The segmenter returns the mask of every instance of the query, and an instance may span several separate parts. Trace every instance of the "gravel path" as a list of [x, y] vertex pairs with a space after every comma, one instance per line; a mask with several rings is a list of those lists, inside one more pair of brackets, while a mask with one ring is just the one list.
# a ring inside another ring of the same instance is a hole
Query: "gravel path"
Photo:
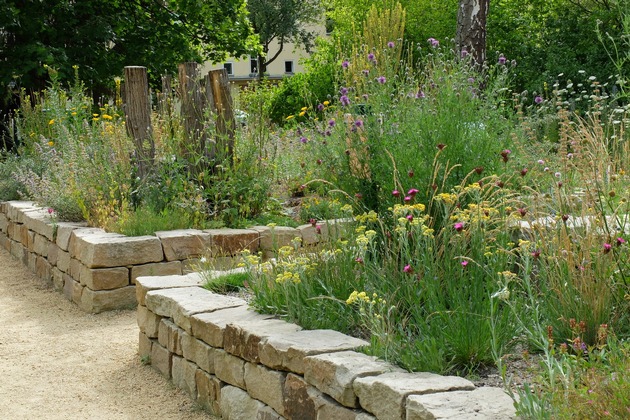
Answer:
[[211, 417], [198, 409], [189, 397], [176, 389], [158, 373], [148, 366], [142, 365], [137, 354], [138, 332], [134, 311], [118, 311], [93, 315], [84, 313], [58, 293], [49, 288], [26, 269], [5, 250], [0, 248], [0, 419], [190, 419], [210, 419]]

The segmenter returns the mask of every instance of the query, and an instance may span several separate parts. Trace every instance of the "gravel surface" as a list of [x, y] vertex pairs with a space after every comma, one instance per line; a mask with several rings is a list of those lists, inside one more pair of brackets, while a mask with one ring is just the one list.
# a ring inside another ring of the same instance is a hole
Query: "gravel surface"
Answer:
[[188, 419], [213, 419], [209, 415], [199, 409], [188, 396], [174, 388], [172, 384], [149, 366], [142, 365], [137, 354], [138, 334], [135, 311], [118, 311], [92, 315], [83, 312], [28, 271], [4, 249], [0, 249], [0, 419]]

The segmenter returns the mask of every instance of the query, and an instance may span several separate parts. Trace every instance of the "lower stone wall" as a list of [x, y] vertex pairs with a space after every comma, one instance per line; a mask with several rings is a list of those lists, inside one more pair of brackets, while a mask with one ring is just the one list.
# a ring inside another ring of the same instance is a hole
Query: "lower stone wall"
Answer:
[[502, 389], [489, 387], [476, 388], [470, 381], [459, 377], [422, 373], [409, 373], [385, 362], [358, 352], [367, 342], [329, 330], [302, 330], [299, 326], [256, 313], [241, 299], [212, 293], [198, 286], [199, 276], [195, 274], [178, 276], [138, 278], [136, 284], [140, 356], [210, 412], [225, 419], [301, 419], [342, 420], [501, 419], [516, 418], [512, 401]]
[[300, 246], [310, 246], [339, 234], [345, 221], [337, 220], [322, 222], [321, 226], [305, 225], [296, 228], [259, 226], [248, 229], [212, 229], [204, 230], [188, 229], [159, 232], [149, 236], [129, 237], [95, 228], [89, 228], [83, 223], [56, 222], [53, 213], [30, 202], [22, 201], [0, 202], [0, 245], [46, 282], [50, 282], [68, 298], [87, 312], [95, 313], [136, 306], [135, 283], [139, 276], [181, 275], [193, 271], [196, 264], [202, 256], [211, 257], [215, 267], [221, 269], [232, 268], [238, 260], [237, 256], [243, 249], [266, 254], [299, 238]]

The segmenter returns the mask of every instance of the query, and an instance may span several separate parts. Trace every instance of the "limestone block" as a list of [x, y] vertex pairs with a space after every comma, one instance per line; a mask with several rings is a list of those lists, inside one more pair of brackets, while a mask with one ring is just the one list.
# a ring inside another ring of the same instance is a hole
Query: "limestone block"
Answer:
[[406, 420], [454, 419], [459, 420], [475, 419], [479, 420], [516, 419], [516, 414], [512, 399], [501, 388], [483, 387], [470, 391], [460, 391], [423, 395], [412, 395], [407, 398], [406, 407]]
[[377, 418], [363, 411], [355, 409], [350, 409], [340, 405], [331, 399], [324, 396], [322, 399], [325, 403], [320, 406], [317, 412], [317, 420], [324, 420], [331, 419], [340, 420], [375, 420]]
[[77, 256], [80, 261], [89, 268], [115, 267], [119, 266], [136, 265], [162, 261], [164, 257], [161, 242], [157, 237], [152, 236], [127, 237], [122, 235], [110, 233], [98, 233], [87, 235], [78, 235], [79, 229], [72, 232], [73, 243], [71, 238], [71, 255]]
[[139, 305], [145, 305], [145, 299], [147, 291], [155, 290], [168, 289], [180, 287], [191, 287], [200, 285], [202, 279], [200, 275], [196, 274], [190, 274], [188, 275], [176, 275], [152, 277], [140, 277], [136, 278], [136, 286], [137, 300]]
[[136, 306], [135, 290], [135, 286], [127, 286], [118, 289], [95, 291], [85, 287], [82, 293], [80, 307], [84, 311], [92, 313], [99, 313], [105, 311], [120, 309], [128, 309]]
[[10, 240], [6, 234], [7, 233], [0, 232], [0, 248], [5, 250], [10, 251]]
[[48, 256], [48, 252], [49, 244], [52, 242], [45, 237], [39, 234], [35, 234], [34, 238], [33, 251], [39, 255], [46, 257]]
[[234, 386], [245, 389], [245, 382], [244, 378], [245, 372], [245, 361], [237, 357], [231, 355], [220, 349], [216, 349], [214, 360], [214, 369], [216, 377], [222, 381]]
[[[61, 249], [65, 251], [69, 251], [69, 247], [71, 235], [74, 230], [83, 228], [84, 230], [87, 226], [87, 223], [83, 222], [78, 223], [72, 222], [58, 222], [56, 225], [56, 235], [55, 242]], [[95, 228], [91, 228], [92, 231], [102, 231], [102, 230]]]
[[225, 420], [236, 420], [257, 419], [257, 413], [265, 408], [263, 403], [250, 397], [246, 392], [236, 387], [230, 386], [225, 386], [221, 388], [220, 397], [220, 408], [221, 418]]
[[377, 360], [377, 358], [360, 353], [349, 351], [329, 353], [304, 358], [304, 378], [307, 382], [345, 406], [354, 408], [359, 407], [358, 399], [353, 390], [353, 383], [356, 378], [380, 374], [388, 372], [401, 370], [386, 362]]
[[54, 222], [53, 218], [47, 209], [39, 208], [40, 209], [26, 211], [23, 213], [24, 223], [28, 229], [46, 238], [51, 241], [54, 240]]
[[59, 247], [53, 242], [49, 242], [47, 252], [47, 257], [48, 261], [53, 267], [57, 265], [58, 256], [60, 251]]
[[52, 272], [52, 276], [53, 288], [58, 291], [62, 291], [64, 286], [63, 272], [60, 271], [57, 267], [53, 267], [51, 271]]
[[334, 219], [319, 222], [314, 226], [307, 224], [296, 227], [302, 236], [302, 245], [305, 246], [313, 245], [323, 241], [334, 240], [345, 237], [345, 233], [346, 229], [349, 229], [353, 221], [352, 219]]
[[211, 242], [211, 235], [204, 231], [193, 229], [181, 229], [183, 230], [161, 231], [155, 233], [161, 242], [166, 260], [171, 261], [184, 260], [190, 258], [200, 257], [209, 253]]
[[36, 271], [36, 260], [37, 255], [33, 252], [27, 252], [26, 257], [26, 265], [31, 272], [35, 273]]
[[75, 302], [80, 299], [83, 291], [83, 287], [77, 282], [69, 276], [64, 274], [63, 276], [64, 282], [63, 293], [66, 298], [71, 301]]
[[5, 214], [0, 212], [0, 233], [2, 233], [6, 234], [8, 231], [8, 225], [9, 223], [8, 219]]
[[273, 369], [288, 370], [295, 373], [304, 374], [304, 357], [312, 355], [349, 350], [353, 350], [368, 345], [366, 341], [351, 337], [332, 330], [303, 330], [301, 331], [279, 335], [272, 335], [262, 342], [260, 346], [260, 362], [265, 365]]
[[182, 352], [184, 357], [190, 361], [195, 363], [199, 368], [210, 374], [214, 374], [215, 357], [218, 350], [197, 339], [185, 332], [182, 332], [181, 336]]
[[156, 342], [153, 342], [151, 350], [151, 365], [157, 369], [161, 374], [167, 378], [171, 378], [172, 359], [173, 355], [167, 349]]
[[256, 252], [259, 247], [259, 234], [257, 231], [248, 229], [211, 229], [203, 231], [210, 234], [212, 239], [211, 250], [213, 256], [232, 256], [240, 254], [242, 250], [247, 249], [252, 252]]
[[244, 378], [247, 391], [250, 396], [265, 403], [275, 410], [279, 414], [284, 415], [284, 385], [286, 377], [286, 373], [268, 369], [262, 365], [250, 363], [245, 363], [245, 374]]
[[7, 236], [11, 239], [15, 241], [20, 241], [20, 237], [21, 233], [20, 227], [21, 225], [11, 221], [9, 221], [7, 229]]
[[173, 384], [188, 394], [191, 398], [196, 399], [197, 395], [196, 383], [195, 379], [198, 368], [192, 363], [183, 358], [174, 355], [172, 361], [172, 376]]
[[284, 417], [280, 415], [274, 410], [269, 406], [265, 406], [261, 408], [257, 412], [256, 416], [256, 420], [285, 420], [285, 417]]
[[212, 414], [218, 416], [220, 415], [220, 409], [219, 404], [221, 393], [222, 382], [214, 376], [207, 373], [200, 369], [198, 369], [195, 374], [197, 393], [197, 403], [208, 410]]
[[323, 240], [322, 233], [322, 228], [320, 224], [320, 230], [310, 224], [306, 224], [296, 227], [297, 231], [299, 232], [302, 239], [302, 246], [309, 246], [314, 245], [318, 243]]
[[139, 332], [139, 348], [138, 353], [141, 359], [141, 360], [150, 359], [153, 342], [147, 335], [142, 332]]
[[190, 319], [192, 330], [192, 335], [213, 347], [224, 348], [224, 333], [228, 323], [238, 323], [249, 320], [264, 320], [270, 317], [262, 315], [250, 309], [245, 305], [237, 307], [219, 310], [209, 313], [204, 313], [193, 315]]
[[237, 298], [213, 293], [205, 289], [198, 287], [185, 287], [150, 291], [146, 293], [145, 302], [147, 308], [159, 315], [173, 319], [175, 323], [186, 331], [190, 333], [191, 331], [190, 317], [195, 314], [205, 312], [211, 312], [222, 309], [233, 307], [247, 305], [244, 300]]
[[272, 228], [265, 226], [256, 226], [251, 228], [253, 230], [259, 231], [260, 243], [260, 248], [262, 251], [277, 250], [284, 246], [292, 246], [292, 241], [297, 237], [301, 239], [301, 232], [295, 228], [277, 226]]
[[290, 334], [302, 330], [298, 325], [289, 323], [285, 321], [267, 317], [266, 318], [244, 321], [234, 321], [227, 325], [224, 332], [223, 347], [227, 352], [251, 362], [260, 363], [260, 343], [269, 336], [282, 336], [286, 334]]
[[20, 241], [31, 253], [34, 249], [34, 244], [35, 232], [28, 230], [25, 225], [17, 225], [19, 226], [20, 234]]
[[374, 415], [379, 419], [388, 420], [399, 420], [405, 417], [405, 409], [404, 404], [407, 396], [417, 394], [431, 394], [450, 391], [474, 389], [474, 385], [464, 378], [452, 376], [441, 376], [436, 374], [423, 372], [413, 373], [406, 373], [394, 372], [380, 375], [357, 378], [354, 382], [354, 390], [359, 399], [361, 407]]
[[93, 290], [108, 290], [121, 288], [129, 285], [129, 269], [125, 267], [106, 268], [98, 269], [93, 269], [81, 266], [80, 283]]
[[81, 282], [80, 281], [80, 279], [84, 266], [80, 261], [74, 258], [71, 258], [68, 270], [68, 274], [77, 281]]
[[69, 252], [64, 251], [60, 249], [58, 252], [56, 265], [59, 270], [65, 273], [69, 272], [70, 263], [71, 259]]
[[38, 277], [46, 282], [50, 282], [52, 279], [52, 266], [46, 258], [36, 255], [36, 263], [35, 272]]
[[293, 419], [310, 420], [317, 420], [317, 412], [322, 402], [322, 394], [313, 387], [307, 384], [301, 377], [294, 374], [288, 374], [285, 381], [284, 390], [284, 413], [285, 417]]
[[16, 221], [23, 224], [23, 217], [22, 212], [27, 209], [33, 210], [37, 208], [34, 202], [26, 201], [11, 201], [6, 203], [6, 213], [9, 220]]
[[160, 322], [162, 318], [156, 315], [150, 311], [144, 306], [139, 305], [137, 308], [137, 323], [140, 331], [145, 334], [150, 338], [158, 338], [159, 328]]
[[157, 276], [182, 275], [182, 263], [179, 261], [170, 261], [172, 262], [154, 263], [139, 265], [135, 265], [131, 267], [131, 284], [136, 284], [136, 278], [143, 276]]
[[160, 322], [158, 330], [158, 343], [169, 350], [169, 352], [182, 356], [184, 354], [182, 353], [181, 336], [184, 331], [178, 328], [171, 320], [162, 318]]

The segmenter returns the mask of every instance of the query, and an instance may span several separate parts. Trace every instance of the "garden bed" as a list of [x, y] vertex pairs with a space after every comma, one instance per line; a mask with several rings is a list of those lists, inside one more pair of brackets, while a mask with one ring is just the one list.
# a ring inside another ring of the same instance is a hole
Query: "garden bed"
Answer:
[[142, 277], [137, 280], [139, 350], [141, 357], [214, 414], [227, 419], [263, 418], [268, 419], [296, 418], [303, 419], [391, 419], [476, 418], [503, 419], [516, 418], [512, 401], [502, 389], [491, 387], [476, 388], [472, 382], [460, 377], [418, 372], [408, 373], [395, 366], [358, 352], [367, 342], [330, 330], [302, 330], [299, 326], [251, 311], [244, 300], [215, 294], [197, 286], [202, 278], [194, 273], [184, 276]]
[[135, 289], [136, 279], [141, 276], [158, 276], [184, 274], [193, 271], [200, 258], [209, 256], [216, 268], [233, 268], [237, 262], [236, 256], [244, 249], [264, 254], [287, 244], [296, 237], [300, 237], [304, 246], [314, 245], [323, 240], [344, 221], [334, 220], [323, 224], [318, 228], [310, 224], [293, 228], [258, 226], [247, 229], [209, 229], [205, 230], [187, 229], [172, 231], [156, 232], [155, 236], [129, 237], [95, 228], [88, 227], [83, 223], [57, 222], [48, 210], [26, 201], [0, 202], [0, 245], [46, 282], [50, 282], [70, 300], [78, 304], [83, 311], [94, 313], [136, 306]]

